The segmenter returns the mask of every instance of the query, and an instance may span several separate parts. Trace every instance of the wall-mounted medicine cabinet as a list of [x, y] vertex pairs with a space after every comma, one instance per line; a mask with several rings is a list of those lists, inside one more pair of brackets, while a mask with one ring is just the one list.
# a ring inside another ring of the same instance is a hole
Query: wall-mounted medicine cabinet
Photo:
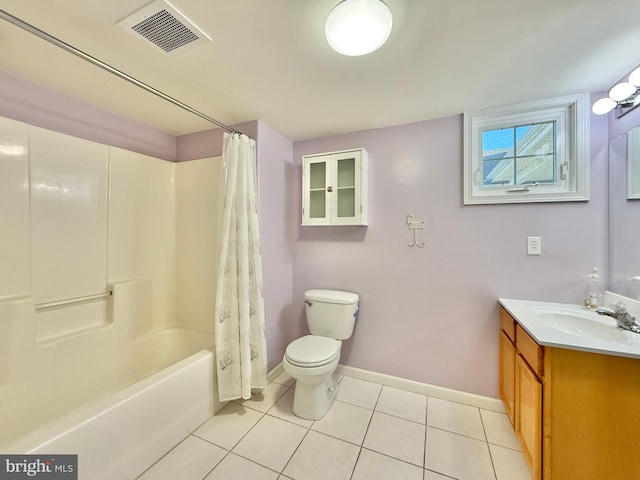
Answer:
[[368, 172], [368, 152], [363, 148], [303, 156], [302, 194], [302, 226], [358, 225], [363, 226], [368, 225], [368, 213], [367, 204], [368, 190], [367, 186]]

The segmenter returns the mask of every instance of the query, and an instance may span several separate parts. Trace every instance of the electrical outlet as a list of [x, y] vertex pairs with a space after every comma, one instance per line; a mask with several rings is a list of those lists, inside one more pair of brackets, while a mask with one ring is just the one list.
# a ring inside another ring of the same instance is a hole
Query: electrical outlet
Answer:
[[527, 239], [527, 255], [541, 255], [541, 237], [537, 236], [528, 236]]

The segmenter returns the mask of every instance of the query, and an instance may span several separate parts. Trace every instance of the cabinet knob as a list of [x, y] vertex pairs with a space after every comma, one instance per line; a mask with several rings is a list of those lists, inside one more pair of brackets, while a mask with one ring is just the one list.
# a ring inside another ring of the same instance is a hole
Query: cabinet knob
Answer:
[[327, 192], [331, 193], [332, 191], [333, 193], [333, 188], [332, 186], [328, 186], [327, 188]]

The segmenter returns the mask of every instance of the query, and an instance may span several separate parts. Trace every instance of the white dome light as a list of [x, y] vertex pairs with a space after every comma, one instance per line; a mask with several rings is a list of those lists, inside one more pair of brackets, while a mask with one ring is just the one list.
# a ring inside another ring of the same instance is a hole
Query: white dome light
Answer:
[[613, 100], [617, 101], [621, 101], [625, 100], [629, 97], [635, 93], [636, 89], [634, 86], [627, 82], [623, 82], [618, 84], [611, 88], [609, 92], [609, 97]]
[[391, 11], [381, 0], [344, 0], [332, 9], [327, 18], [325, 25], [325, 35], [330, 46], [339, 53], [349, 56], [356, 56], [365, 55], [376, 50], [384, 44], [390, 35], [393, 21]]
[[617, 103], [610, 98], [606, 97], [598, 100], [593, 104], [592, 109], [593, 113], [599, 115], [603, 115], [608, 113], [616, 107]]

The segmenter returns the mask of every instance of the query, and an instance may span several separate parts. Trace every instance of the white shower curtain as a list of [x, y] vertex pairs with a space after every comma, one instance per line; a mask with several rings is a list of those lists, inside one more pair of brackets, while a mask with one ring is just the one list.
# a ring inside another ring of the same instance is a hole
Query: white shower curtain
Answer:
[[252, 388], [260, 389], [267, 386], [267, 367], [262, 278], [262, 263], [260, 245], [256, 196], [256, 164], [255, 141], [245, 135], [236, 133], [224, 133], [222, 170], [219, 199], [219, 234], [218, 279], [216, 297], [215, 335], [219, 396], [221, 401], [250, 397]]

